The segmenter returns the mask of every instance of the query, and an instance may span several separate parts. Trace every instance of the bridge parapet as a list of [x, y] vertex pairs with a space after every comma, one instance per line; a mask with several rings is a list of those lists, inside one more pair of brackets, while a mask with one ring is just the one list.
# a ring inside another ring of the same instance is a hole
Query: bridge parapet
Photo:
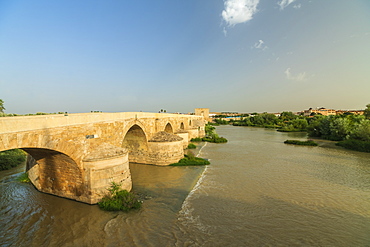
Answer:
[[124, 121], [128, 119], [145, 119], [160, 120], [159, 123], [162, 123], [164, 119], [169, 121], [174, 120], [176, 121], [180, 118], [187, 119], [189, 123], [183, 123], [188, 129], [189, 125], [194, 126], [203, 125], [204, 119], [203, 117], [192, 115], [157, 113], [133, 112], [121, 112], [117, 113], [79, 113], [62, 115], [64, 114], [46, 115], [28, 116], [6, 117], [0, 117], [0, 133], [4, 133], [25, 131], [69, 126], [84, 124], [89, 124], [101, 122]]

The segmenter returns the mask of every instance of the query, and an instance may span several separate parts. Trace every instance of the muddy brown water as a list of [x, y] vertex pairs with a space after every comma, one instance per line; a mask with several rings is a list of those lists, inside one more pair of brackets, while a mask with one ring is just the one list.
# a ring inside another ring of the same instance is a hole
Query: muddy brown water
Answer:
[[216, 128], [219, 135], [226, 137], [230, 141], [225, 144], [216, 144], [208, 143], [197, 151], [200, 157], [209, 158], [212, 164], [206, 167], [160, 167], [130, 163], [134, 190], [145, 198], [142, 209], [128, 213], [102, 211], [95, 205], [89, 205], [38, 192], [32, 185], [17, 182], [16, 177], [24, 170], [24, 166], [0, 172], [0, 246], [370, 246], [370, 154], [346, 150], [335, 146], [330, 142], [320, 141], [320, 147], [295, 146], [283, 144], [286, 139], [305, 139], [305, 133], [281, 133], [268, 129], [244, 127], [222, 126]]

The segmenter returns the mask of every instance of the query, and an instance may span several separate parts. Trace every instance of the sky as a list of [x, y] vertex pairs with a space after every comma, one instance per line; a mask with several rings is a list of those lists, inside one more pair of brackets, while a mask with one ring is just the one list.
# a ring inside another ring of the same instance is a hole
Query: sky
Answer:
[[47, 0], [0, 0], [0, 97], [4, 102], [6, 113], [67, 112], [71, 113], [97, 111], [110, 112], [140, 111], [157, 112], [162, 108], [169, 112], [193, 112], [195, 108], [210, 108], [211, 112], [231, 111], [236, 112], [268, 112], [299, 111], [310, 108], [321, 107], [337, 109], [364, 109], [370, 102], [370, 0], [364, 0], [148, 0], [78, 0], [51, 1]]

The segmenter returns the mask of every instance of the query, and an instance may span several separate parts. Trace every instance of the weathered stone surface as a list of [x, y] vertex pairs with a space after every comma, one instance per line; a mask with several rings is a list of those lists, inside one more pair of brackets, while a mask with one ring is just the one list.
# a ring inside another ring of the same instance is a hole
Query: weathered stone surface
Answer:
[[161, 142], [150, 142], [148, 143], [149, 149], [149, 153], [147, 161], [148, 164], [152, 164], [156, 165], [163, 166], [178, 162], [180, 159], [184, 157], [184, 151], [182, 139], [181, 141]]
[[180, 129], [176, 131], [175, 134], [184, 133], [189, 133], [187, 131], [183, 129]]
[[[112, 181], [121, 182], [127, 190], [131, 190], [131, 177], [128, 166], [128, 162], [135, 162], [158, 165], [168, 165], [177, 161], [183, 157], [183, 150], [187, 139], [204, 135], [205, 117], [190, 115], [133, 112], [124, 113], [96, 113], [57, 115], [28, 116], [22, 117], [0, 117], [0, 151], [18, 148], [26, 150], [37, 162], [28, 168], [31, 180], [37, 189], [44, 192], [88, 203], [95, 203], [106, 191]], [[180, 130], [188, 133], [179, 133], [173, 136], [173, 130]]]
[[157, 133], [148, 141], [151, 142], [169, 142], [182, 141], [182, 138], [176, 135], [168, 133], [164, 131], [161, 131]]
[[182, 141], [183, 145], [183, 149], [186, 149], [189, 143], [189, 136], [188, 132], [184, 131], [182, 132], [178, 132], [175, 134], [183, 139]]
[[104, 143], [102, 144], [96, 148], [89, 150], [88, 154], [84, 157], [84, 161], [91, 161], [110, 158], [124, 155], [128, 153], [128, 151], [127, 149], [114, 146], [108, 143]]

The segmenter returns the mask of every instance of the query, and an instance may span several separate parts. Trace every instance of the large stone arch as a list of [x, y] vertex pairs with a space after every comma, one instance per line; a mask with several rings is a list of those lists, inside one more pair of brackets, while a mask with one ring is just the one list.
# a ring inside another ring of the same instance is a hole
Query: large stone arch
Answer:
[[81, 162], [81, 156], [83, 156], [83, 145], [71, 137], [70, 139], [64, 137], [74, 136], [69, 129], [62, 131], [55, 131], [56, 133], [52, 131], [44, 130], [36, 130], [31, 132], [11, 133], [3, 135], [0, 135], [0, 139], [3, 144], [1, 148], [0, 146], [0, 151], [3, 151], [13, 149], [22, 149], [26, 151], [26, 149], [31, 149], [50, 150], [64, 154], [71, 158], [75, 162], [79, 169], [83, 169]]
[[47, 193], [81, 201], [83, 198], [87, 198], [87, 188], [83, 177], [83, 173], [77, 164], [76, 161], [66, 154], [58, 151], [46, 148], [20, 148], [26, 152], [33, 158], [28, 158], [26, 171], [28, 171], [29, 177], [36, 188], [41, 191]]
[[170, 122], [168, 122], [165, 127], [164, 130], [164, 131], [168, 133], [173, 134], [174, 132], [173, 128]]
[[129, 160], [131, 162], [141, 163], [145, 163], [147, 158], [148, 152], [148, 140], [144, 130], [143, 129], [139, 124], [135, 123], [128, 129], [124, 136], [122, 143], [122, 147], [127, 149], [128, 150]]

